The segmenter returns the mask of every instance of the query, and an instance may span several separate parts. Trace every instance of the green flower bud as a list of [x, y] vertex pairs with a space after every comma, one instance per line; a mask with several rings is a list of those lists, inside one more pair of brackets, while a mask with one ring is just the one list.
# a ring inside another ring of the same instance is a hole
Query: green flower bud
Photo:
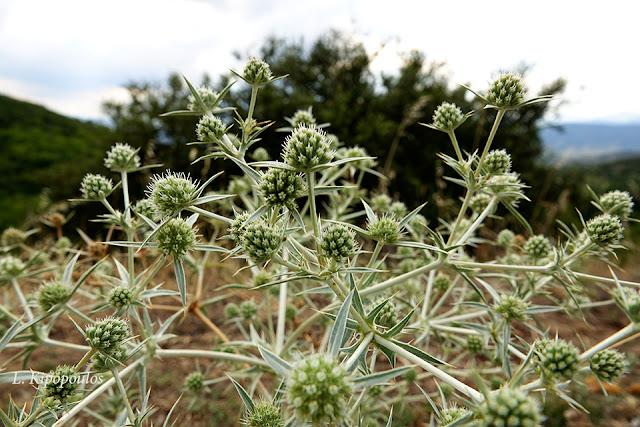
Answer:
[[640, 291], [632, 291], [627, 297], [627, 303], [626, 312], [632, 322], [636, 323], [640, 323]]
[[481, 336], [475, 335], [467, 335], [467, 339], [466, 346], [467, 349], [470, 353], [477, 354], [482, 352], [484, 348], [484, 342]]
[[229, 319], [239, 316], [240, 311], [238, 305], [234, 303], [230, 303], [226, 305], [225, 306], [225, 317]]
[[206, 115], [201, 117], [196, 127], [196, 133], [199, 141], [204, 142], [216, 143], [221, 140], [227, 129], [219, 118], [215, 116]]
[[628, 218], [632, 211], [634, 204], [633, 200], [629, 192], [616, 190], [600, 196], [600, 205], [603, 209], [605, 213], [623, 218]]
[[60, 281], [54, 281], [43, 284], [38, 293], [38, 302], [43, 312], [47, 312], [54, 306], [67, 302], [71, 296], [71, 289]]
[[536, 235], [530, 237], [525, 244], [524, 249], [525, 254], [529, 257], [535, 259], [539, 259], [544, 258], [548, 256], [552, 253], [553, 249], [552, 245], [546, 237], [542, 235]]
[[282, 230], [271, 226], [262, 220], [257, 220], [246, 226], [245, 231], [242, 237], [241, 242], [243, 249], [250, 259], [256, 263], [263, 263], [269, 260], [279, 249], [283, 241]]
[[515, 240], [515, 235], [511, 230], [505, 229], [499, 233], [497, 237], [496, 242], [498, 245], [503, 247], [506, 249], [508, 249], [513, 246], [514, 238]]
[[147, 188], [147, 193], [149, 198], [154, 204], [157, 212], [156, 219], [162, 219], [177, 216], [182, 210], [192, 205], [193, 201], [198, 197], [198, 191], [196, 183], [193, 182], [190, 177], [182, 173], [173, 173], [167, 170], [164, 175], [154, 175], [151, 182]]
[[133, 301], [133, 294], [130, 288], [123, 286], [119, 286], [112, 289], [109, 296], [109, 302], [111, 306], [117, 309], [131, 305]]
[[136, 150], [131, 147], [129, 144], [117, 143], [107, 152], [107, 156], [104, 160], [104, 165], [113, 172], [131, 172], [140, 167], [140, 158], [137, 154]]
[[339, 261], [352, 255], [357, 249], [357, 245], [355, 240], [355, 236], [352, 230], [345, 225], [333, 223], [323, 230], [322, 234], [321, 247], [323, 255], [336, 260]]
[[126, 349], [121, 345], [116, 347], [107, 355], [97, 352], [92, 359], [91, 364], [92, 369], [97, 372], [105, 372], [122, 366], [122, 363], [127, 357]]
[[396, 201], [398, 202], [393, 202], [389, 208], [389, 212], [397, 218], [403, 218], [408, 212], [406, 205], [402, 202]]
[[261, 401], [254, 405], [253, 410], [248, 413], [243, 421], [243, 424], [249, 427], [283, 427], [285, 424], [279, 408], [271, 403], [266, 401]]
[[155, 204], [148, 198], [144, 198], [139, 200], [134, 206], [133, 209], [135, 213], [143, 215], [147, 218], [152, 219], [157, 217], [157, 213]]
[[291, 304], [287, 304], [286, 306], [285, 315], [286, 319], [291, 320], [295, 319], [295, 318], [297, 314], [297, 309], [295, 305]]
[[268, 82], [272, 79], [272, 72], [269, 65], [265, 61], [252, 57], [247, 63], [244, 70], [243, 75], [244, 80], [248, 83], [254, 86], [259, 86], [263, 85]]
[[111, 356], [118, 354], [122, 345], [129, 334], [129, 329], [126, 322], [120, 318], [112, 317], [108, 317], [98, 321], [93, 325], [87, 326], [85, 330], [86, 340], [92, 348], [106, 355]]
[[259, 189], [268, 207], [286, 207], [290, 210], [296, 210], [296, 205], [295, 200], [305, 194], [305, 185], [301, 175], [287, 170], [271, 168], [263, 175], [259, 185]]
[[385, 215], [368, 224], [367, 231], [372, 238], [383, 243], [396, 243], [402, 236], [402, 232], [397, 219], [393, 216], [389, 216]]
[[257, 147], [252, 154], [253, 159], [256, 161], [267, 161], [271, 159], [270, 155], [266, 149], [262, 147]]
[[252, 301], [244, 301], [240, 304], [239, 308], [239, 312], [242, 318], [246, 319], [244, 320], [249, 320], [253, 318], [257, 312], [258, 308], [256, 304]]
[[19, 276], [25, 268], [25, 263], [16, 257], [11, 255], [6, 255], [1, 257], [0, 258], [0, 278], [4, 277], [7, 278], [15, 278]]
[[293, 131], [291, 135], [286, 138], [284, 148], [283, 156], [285, 163], [300, 171], [308, 171], [313, 168], [330, 162], [333, 158], [335, 153], [331, 149], [325, 133], [314, 126], [300, 126]]
[[590, 369], [597, 378], [607, 383], [611, 383], [620, 377], [623, 373], [626, 367], [625, 355], [613, 349], [607, 349], [599, 352], [590, 358]]
[[486, 154], [484, 163], [484, 167], [488, 173], [493, 174], [505, 174], [511, 172], [511, 157], [505, 149], [499, 149], [497, 150], [493, 150]]
[[481, 421], [483, 427], [503, 427], [510, 426], [533, 427], [538, 426], [542, 420], [540, 407], [537, 401], [531, 397], [527, 396], [523, 391], [506, 386], [490, 393], [476, 410], [476, 418]]
[[488, 194], [482, 193], [478, 193], [472, 197], [469, 205], [472, 210], [477, 213], [481, 213], [489, 205], [491, 198]]
[[86, 174], [81, 183], [81, 192], [84, 199], [91, 200], [101, 200], [107, 197], [113, 191], [113, 185], [111, 180], [101, 175], [93, 174]]
[[[396, 323], [397, 317], [398, 315], [397, 310], [392, 300], [389, 300], [379, 312], [374, 319], [374, 323], [380, 326], [387, 328], [392, 328]], [[371, 310], [376, 307], [383, 302], [386, 298], [381, 297], [374, 302], [371, 306]]]
[[196, 371], [189, 374], [185, 379], [184, 383], [186, 388], [190, 391], [194, 393], [199, 393], [203, 390], [204, 386], [205, 376], [200, 372]]
[[74, 367], [66, 365], [58, 365], [54, 370], [50, 371], [48, 376], [43, 380], [44, 384], [44, 396], [56, 400], [62, 404], [68, 403], [71, 397], [76, 394], [80, 379], [77, 375]]
[[0, 240], [3, 246], [16, 246], [20, 244], [24, 243], [27, 237], [26, 233], [16, 228], [12, 227], [7, 227], [2, 233]]
[[249, 217], [250, 217], [251, 213], [247, 211], [235, 214], [235, 217], [228, 229], [229, 234], [237, 244], [241, 243], [247, 225], [246, 222]]
[[[213, 110], [217, 102], [219, 95], [217, 92], [206, 86], [202, 86], [197, 89], [197, 93], [205, 105], [206, 110]], [[201, 109], [201, 107], [196, 103], [196, 99], [191, 93], [188, 97], [189, 104], [188, 105], [188, 109], [195, 112], [195, 111], [205, 113]]]
[[440, 272], [435, 276], [433, 284], [434, 289], [436, 289], [442, 292], [444, 292], [450, 288], [451, 284], [451, 278], [447, 274]]
[[445, 426], [449, 425], [462, 418], [470, 414], [470, 413], [466, 408], [462, 407], [457, 407], [456, 405], [452, 405], [445, 409], [440, 410], [440, 426]]
[[64, 236], [63, 236], [56, 241], [56, 248], [63, 250], [64, 250], [68, 249], [72, 247], [72, 243], [70, 239], [68, 237]]
[[432, 126], [442, 131], [446, 132], [455, 130], [463, 121], [464, 117], [460, 108], [452, 103], [444, 102], [438, 106], [433, 115], [432, 120]]
[[187, 221], [181, 218], [175, 218], [168, 221], [157, 233], [155, 237], [158, 247], [165, 256], [172, 256], [179, 259], [183, 258], [188, 252], [194, 249], [197, 242], [196, 232], [192, 226], [187, 223]]
[[573, 344], [562, 339], [555, 339], [553, 340], [541, 340], [536, 342], [536, 357], [537, 365], [544, 375], [553, 378], [560, 378], [566, 380], [571, 380], [577, 371], [579, 360], [579, 351]]
[[288, 120], [292, 128], [296, 128], [302, 125], [307, 126], [316, 125], [316, 120], [312, 113], [311, 106], [310, 108], [297, 110], [292, 117]]
[[521, 76], [510, 73], [503, 73], [492, 83], [486, 96], [487, 101], [491, 104], [501, 108], [515, 107], [523, 101], [525, 89], [523, 85]]
[[504, 318], [506, 322], [510, 323], [516, 320], [521, 321], [525, 319], [525, 311], [528, 307], [527, 303], [517, 297], [509, 295], [502, 295], [500, 301], [493, 305], [494, 310]]
[[386, 194], [378, 194], [373, 196], [370, 201], [370, 205], [373, 210], [378, 213], [384, 213], [388, 212], [391, 206], [392, 200], [390, 196]]
[[404, 380], [405, 380], [410, 383], [414, 382], [417, 378], [417, 372], [415, 368], [409, 368], [411, 369], [407, 370], [403, 376]]
[[313, 425], [327, 425], [331, 423], [340, 424], [347, 412], [347, 401], [353, 390], [352, 384], [343, 367], [334, 359], [328, 356], [316, 354], [306, 358], [294, 364], [291, 374], [286, 381], [287, 404], [294, 410], [299, 422], [307, 422]]
[[[350, 158], [365, 157], [369, 157], [369, 155], [365, 149], [361, 147], [356, 146], [339, 149], [340, 157], [345, 159]], [[371, 168], [375, 165], [375, 161], [372, 159], [365, 160], [359, 160], [349, 163], [349, 164], [358, 169], [362, 169]]]
[[606, 213], [589, 220], [586, 224], [586, 229], [589, 236], [593, 242], [599, 245], [604, 246], [611, 244], [615, 244], [619, 242], [623, 236], [624, 227], [622, 225], [618, 217]]

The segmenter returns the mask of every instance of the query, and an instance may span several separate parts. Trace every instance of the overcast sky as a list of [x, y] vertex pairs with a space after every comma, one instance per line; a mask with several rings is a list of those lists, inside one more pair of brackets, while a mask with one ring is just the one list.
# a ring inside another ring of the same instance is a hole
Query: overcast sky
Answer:
[[105, 119], [99, 105], [106, 99], [123, 97], [122, 85], [133, 80], [164, 81], [170, 72], [179, 71], [198, 80], [204, 71], [214, 76], [230, 68], [241, 69], [243, 65], [231, 57], [234, 50], [256, 53], [268, 34], [312, 41], [332, 28], [356, 35], [372, 53], [387, 43], [374, 64], [375, 70], [394, 71], [400, 62], [397, 52], [419, 49], [431, 60], [444, 62], [453, 82], [469, 84], [482, 91], [494, 73], [525, 63], [533, 66], [526, 84], [535, 91], [543, 83], [562, 76], [570, 82], [560, 112], [562, 121], [640, 121], [640, 90], [637, 84], [640, 73], [639, 43], [636, 2], [611, 0], [606, 2], [548, 0], [526, 1], [330, 0], [314, 1], [260, 0], [0, 0], [0, 93], [43, 104], [54, 111], [81, 118]]

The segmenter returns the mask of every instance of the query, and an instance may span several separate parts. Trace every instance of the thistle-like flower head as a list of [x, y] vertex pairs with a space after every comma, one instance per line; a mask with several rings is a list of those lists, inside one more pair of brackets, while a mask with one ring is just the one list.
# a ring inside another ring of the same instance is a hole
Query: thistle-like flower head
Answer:
[[242, 302], [239, 307], [239, 312], [242, 318], [246, 320], [251, 320], [256, 314], [258, 310], [258, 307], [253, 300], [248, 300]]
[[402, 231], [399, 223], [395, 216], [386, 214], [368, 223], [367, 231], [370, 237], [383, 243], [396, 243], [402, 236]]
[[309, 126], [301, 125], [294, 130], [285, 140], [283, 155], [285, 163], [300, 171], [308, 171], [313, 168], [330, 162], [333, 158], [335, 154], [330, 148], [330, 144], [324, 132], [313, 125]]
[[511, 172], [511, 157], [505, 149], [499, 149], [497, 150], [493, 150], [488, 153], [487, 154], [484, 161], [484, 167], [488, 173], [493, 174], [503, 174]]
[[186, 376], [184, 383], [186, 388], [190, 391], [194, 393], [200, 393], [205, 386], [204, 382], [205, 378], [204, 374], [198, 371], [195, 371]]
[[626, 365], [625, 355], [614, 349], [607, 349], [599, 352], [590, 358], [590, 369], [597, 378], [607, 383], [611, 383], [620, 377], [624, 372]]
[[107, 156], [104, 160], [104, 165], [113, 172], [130, 172], [134, 171], [140, 167], [140, 158], [134, 148], [127, 144], [121, 143], [117, 143], [107, 152]]
[[259, 189], [267, 205], [271, 207], [286, 207], [290, 210], [294, 210], [296, 206], [295, 200], [305, 194], [305, 185], [302, 177], [300, 174], [287, 170], [275, 168], [270, 168], [263, 176], [259, 185]]
[[244, 68], [243, 77], [246, 82], [254, 86], [260, 86], [265, 84], [269, 82], [273, 77], [269, 64], [262, 60], [254, 57], [251, 57]]
[[80, 381], [73, 366], [63, 365], [59, 365], [54, 370], [50, 371], [48, 376], [43, 380], [44, 384], [44, 395], [49, 398], [56, 400], [62, 404], [68, 403], [70, 398], [75, 395]]
[[98, 174], [86, 174], [81, 183], [81, 192], [84, 199], [91, 200], [101, 200], [106, 198], [113, 190], [112, 180]]
[[228, 229], [229, 234], [237, 244], [241, 244], [245, 231], [247, 225], [246, 222], [249, 218], [251, 213], [247, 211], [239, 213], [236, 213], [235, 217]]
[[154, 175], [151, 182], [147, 188], [147, 194], [150, 200], [154, 203], [156, 210], [156, 217], [162, 219], [176, 216], [184, 209], [190, 206], [198, 196], [198, 189], [196, 183], [193, 182], [189, 176], [182, 173], [173, 173], [168, 171], [163, 175]]
[[353, 231], [344, 225], [334, 223], [325, 228], [322, 233], [321, 247], [324, 256], [334, 259], [339, 261], [350, 256], [356, 251], [357, 247]]
[[[213, 110], [219, 102], [219, 94], [208, 86], [201, 86], [196, 90], [199, 96], [205, 105], [207, 110]], [[202, 112], [200, 107], [196, 101], [196, 99], [191, 93], [188, 97], [188, 109], [195, 112], [195, 111]]]
[[486, 98], [489, 103], [500, 108], [504, 108], [515, 107], [523, 101], [524, 97], [525, 89], [522, 81], [522, 77], [516, 74], [510, 73], [501, 73], [492, 83], [487, 93]]
[[528, 307], [527, 303], [521, 299], [515, 296], [503, 294], [498, 302], [493, 306], [494, 310], [504, 318], [506, 322], [510, 323], [516, 320], [521, 321], [525, 319], [525, 311]]
[[38, 294], [38, 302], [43, 312], [46, 312], [58, 304], [65, 303], [71, 296], [71, 289], [63, 283], [59, 281], [53, 281], [42, 284]]
[[279, 408], [268, 401], [260, 401], [254, 405], [253, 410], [249, 411], [241, 422], [248, 427], [284, 427], [285, 424]]
[[22, 273], [26, 266], [23, 261], [16, 257], [12, 255], [6, 255], [0, 257], [0, 278], [13, 278], [17, 277]]
[[109, 298], [109, 304], [113, 307], [117, 309], [131, 305], [133, 301], [133, 293], [131, 289], [125, 286], [117, 286], [110, 291]]
[[203, 142], [216, 143], [221, 139], [226, 132], [227, 128], [218, 117], [214, 116], [204, 115], [199, 121], [196, 128], [196, 133], [199, 141]]
[[525, 254], [529, 257], [535, 259], [539, 259], [544, 258], [550, 255], [553, 249], [549, 239], [542, 235], [536, 235], [530, 237], [525, 244], [524, 249]]
[[432, 120], [432, 126], [438, 129], [446, 132], [455, 130], [464, 120], [464, 116], [460, 108], [452, 103], [444, 102], [438, 106], [433, 115]]
[[0, 237], [0, 241], [1, 245], [6, 247], [18, 245], [24, 243], [27, 238], [27, 234], [21, 230], [14, 227], [7, 227], [2, 233]]
[[476, 410], [476, 417], [480, 421], [484, 427], [501, 427], [510, 426], [535, 427], [539, 425], [542, 419], [539, 403], [534, 399], [521, 390], [506, 386], [490, 393]]
[[242, 246], [250, 259], [257, 263], [262, 263], [268, 261], [279, 249], [283, 240], [281, 229], [271, 226], [262, 220], [257, 220], [246, 226], [244, 233], [241, 239]]
[[542, 373], [549, 377], [567, 380], [571, 379], [577, 371], [579, 360], [579, 350], [570, 342], [560, 339], [548, 340], [538, 340], [535, 345], [536, 351], [536, 361], [538, 366]]
[[175, 218], [168, 221], [157, 233], [155, 237], [158, 247], [165, 256], [172, 256], [179, 259], [183, 258], [188, 252], [194, 249], [197, 242], [197, 238], [196, 231], [187, 221], [182, 218]]
[[628, 218], [633, 209], [634, 203], [630, 193], [625, 191], [614, 190], [604, 194], [605, 195], [600, 196], [600, 205], [605, 213], [623, 218]]
[[287, 120], [294, 129], [302, 125], [309, 126], [316, 125], [316, 120], [313, 115], [311, 107], [307, 109], [301, 109], [297, 110], [291, 118]]
[[449, 425], [471, 413], [469, 410], [463, 407], [459, 407], [454, 404], [445, 409], [440, 410], [440, 426], [444, 427]]
[[97, 350], [105, 355], [112, 356], [117, 354], [129, 334], [129, 329], [127, 323], [122, 319], [115, 317], [108, 317], [98, 321], [94, 324], [86, 327], [85, 332], [86, 340], [93, 349]]
[[616, 244], [622, 239], [624, 228], [620, 220], [617, 216], [613, 216], [607, 213], [606, 213], [589, 220], [586, 224], [586, 229], [589, 236], [593, 242], [599, 245], [604, 246], [611, 244]]
[[484, 348], [484, 341], [481, 336], [477, 335], [467, 335], [466, 348], [470, 353], [477, 354], [482, 352]]

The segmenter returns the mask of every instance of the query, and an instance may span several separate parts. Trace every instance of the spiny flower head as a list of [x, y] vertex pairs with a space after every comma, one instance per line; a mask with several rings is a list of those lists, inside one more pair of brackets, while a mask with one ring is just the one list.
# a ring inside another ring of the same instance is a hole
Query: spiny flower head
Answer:
[[247, 211], [239, 213], [236, 213], [235, 217], [228, 229], [228, 232], [235, 242], [239, 244], [241, 243], [247, 225], [246, 222], [249, 217], [250, 217], [251, 213]]
[[298, 419], [303, 422], [308, 422], [314, 425], [327, 425], [332, 422], [339, 423], [346, 413], [348, 396], [352, 393], [353, 388], [352, 383], [344, 370], [335, 359], [329, 356], [316, 354], [306, 358], [294, 364], [291, 374], [286, 380], [287, 402], [293, 408]]
[[147, 194], [150, 200], [154, 203], [157, 213], [157, 218], [166, 218], [176, 216], [184, 209], [191, 205], [198, 195], [197, 185], [193, 182], [189, 176], [182, 173], [173, 173], [167, 170], [164, 175], [154, 175], [151, 182], [147, 188]]
[[309, 126], [312, 125], [316, 125], [316, 120], [312, 113], [311, 108], [306, 109], [300, 109], [296, 111], [292, 117], [288, 120], [291, 125], [294, 129], [301, 125]]
[[370, 204], [371, 208], [376, 212], [381, 213], [387, 212], [390, 208], [392, 201], [391, 197], [387, 194], [383, 193], [382, 194], [378, 194], [371, 197]]
[[257, 263], [262, 263], [268, 261], [279, 249], [283, 240], [282, 232], [279, 228], [271, 226], [262, 220], [257, 220], [246, 226], [245, 231], [242, 237], [241, 242], [243, 248], [250, 259]]
[[445, 409], [440, 410], [440, 425], [444, 427], [470, 414], [469, 410], [463, 407], [458, 407], [454, 404]]
[[134, 206], [133, 209], [136, 213], [144, 216], [150, 219], [157, 217], [157, 213], [155, 204], [151, 200], [147, 198], [140, 199]]
[[476, 418], [482, 422], [483, 427], [503, 427], [510, 426], [533, 427], [538, 426], [542, 420], [540, 407], [537, 401], [520, 390], [506, 386], [490, 393], [476, 411]]
[[492, 197], [485, 193], [478, 193], [472, 197], [469, 205], [474, 212], [481, 213], [489, 204]]
[[372, 221], [368, 222], [367, 231], [372, 239], [385, 243], [395, 243], [400, 239], [403, 233], [397, 219], [392, 215], [386, 215], [386, 214]]
[[86, 327], [85, 332], [86, 340], [92, 348], [106, 355], [112, 356], [118, 353], [122, 345], [129, 334], [129, 329], [127, 323], [122, 319], [115, 317], [108, 317], [98, 321], [94, 324]]
[[484, 342], [481, 336], [475, 335], [468, 335], [467, 338], [466, 347], [468, 351], [472, 353], [477, 354], [482, 352], [484, 348]]
[[239, 307], [239, 312], [242, 317], [246, 320], [249, 320], [253, 318], [256, 314], [258, 310], [258, 307], [253, 300], [248, 300], [242, 302]]
[[536, 235], [530, 237], [525, 244], [524, 249], [524, 253], [531, 258], [536, 259], [544, 258], [550, 255], [553, 249], [552, 245], [546, 237], [542, 235]]
[[300, 171], [307, 171], [313, 168], [330, 162], [333, 158], [335, 154], [330, 148], [330, 144], [324, 132], [313, 125], [308, 126], [302, 125], [294, 130], [285, 140], [283, 156], [285, 163]]
[[38, 294], [38, 302], [43, 312], [47, 312], [53, 307], [59, 304], [67, 302], [71, 295], [71, 289], [63, 283], [59, 281], [52, 281], [42, 285]]
[[592, 241], [599, 245], [617, 244], [620, 241], [623, 235], [624, 228], [621, 223], [620, 219], [616, 216], [606, 213], [589, 220], [586, 224], [586, 229]]
[[623, 373], [626, 367], [625, 355], [614, 349], [607, 349], [599, 352], [590, 358], [590, 369], [597, 378], [607, 383], [611, 383], [620, 377]]
[[408, 210], [406, 206], [403, 202], [397, 201], [393, 202], [389, 208], [389, 212], [397, 218], [402, 218], [406, 215]]
[[[338, 152], [340, 157], [345, 159], [350, 158], [366, 157], [370, 157], [366, 150], [360, 146], [342, 147]], [[365, 160], [359, 160], [348, 163], [358, 169], [372, 168], [375, 164], [375, 159], [367, 159]]]
[[18, 276], [22, 273], [25, 268], [24, 262], [18, 258], [12, 255], [7, 255], [0, 257], [0, 277], [14, 278]]
[[253, 410], [248, 412], [245, 418], [242, 420], [243, 424], [249, 427], [284, 427], [284, 422], [280, 410], [278, 407], [267, 401], [260, 401], [254, 405]]
[[240, 313], [238, 305], [234, 303], [230, 303], [226, 305], [225, 306], [225, 317], [229, 319], [237, 317]]
[[124, 346], [120, 345], [114, 348], [110, 351], [108, 355], [99, 352], [95, 353], [94, 357], [92, 358], [91, 365], [92, 369], [97, 372], [105, 372], [118, 367], [122, 366], [122, 362], [127, 359], [127, 352]]
[[106, 198], [113, 190], [112, 180], [98, 174], [86, 174], [81, 183], [81, 188], [80, 188], [83, 198], [89, 200], [100, 200]]
[[173, 256], [180, 259], [184, 257], [186, 253], [194, 249], [197, 242], [196, 230], [185, 220], [179, 217], [169, 220], [157, 233], [155, 237], [158, 247], [165, 256]]
[[485, 157], [484, 166], [488, 173], [493, 174], [503, 174], [511, 172], [511, 157], [505, 149], [491, 150]]
[[124, 307], [128, 307], [132, 303], [133, 299], [133, 294], [130, 288], [123, 286], [119, 286], [112, 289], [109, 295], [109, 302], [111, 306], [117, 309]]
[[113, 172], [130, 172], [140, 168], [140, 157], [136, 154], [136, 150], [128, 144], [121, 143], [117, 143], [107, 152], [107, 156], [104, 160], [104, 165]]
[[272, 72], [269, 65], [264, 61], [257, 58], [253, 57], [249, 59], [244, 69], [243, 77], [246, 82], [254, 86], [259, 86], [264, 84], [268, 82], [272, 79]]
[[275, 168], [270, 168], [263, 176], [259, 185], [259, 189], [267, 205], [271, 207], [286, 207], [293, 211], [296, 207], [295, 200], [305, 194], [305, 185], [302, 177], [300, 174], [287, 170]]
[[204, 382], [206, 377], [202, 373], [198, 371], [194, 371], [188, 375], [185, 379], [185, 386], [190, 392], [197, 393], [201, 392], [205, 385]]
[[634, 204], [633, 200], [629, 192], [623, 191], [615, 190], [604, 194], [605, 195], [600, 196], [600, 205], [606, 213], [617, 216], [621, 218], [628, 218], [632, 211]]
[[357, 247], [354, 232], [345, 225], [333, 223], [323, 230], [321, 244], [323, 255], [336, 260], [339, 261], [350, 256], [356, 251]]
[[[216, 105], [218, 101], [219, 94], [208, 86], [202, 86], [197, 89], [198, 96], [199, 95], [208, 110], [212, 110]], [[188, 97], [189, 104], [188, 105], [188, 109], [192, 111], [201, 111], [201, 108], [196, 101], [196, 99], [191, 93]]]
[[257, 147], [252, 154], [253, 159], [256, 161], [267, 161], [271, 159], [271, 158], [267, 150], [263, 147]]
[[525, 91], [521, 76], [511, 73], [502, 73], [494, 81], [491, 85], [486, 96], [487, 101], [491, 104], [501, 108], [515, 107], [523, 101]]
[[507, 249], [511, 247], [513, 244], [515, 237], [515, 235], [512, 231], [508, 229], [503, 229], [498, 235], [496, 241], [497, 244]]
[[196, 127], [196, 133], [199, 141], [204, 142], [217, 143], [223, 136], [226, 133], [227, 129], [218, 117], [214, 116], [204, 115], [199, 121]]
[[507, 295], [503, 294], [498, 302], [493, 306], [494, 310], [498, 313], [509, 323], [510, 323], [516, 320], [521, 321], [525, 319], [525, 312], [528, 307], [527, 303], [521, 299], [515, 296]]
[[460, 108], [452, 103], [444, 102], [438, 106], [433, 115], [432, 120], [432, 126], [438, 129], [446, 132], [455, 130], [463, 121], [464, 117]]
[[537, 341], [535, 345], [536, 353], [536, 361], [539, 368], [543, 374], [553, 378], [560, 378], [566, 380], [571, 379], [577, 371], [579, 360], [579, 350], [570, 342], [560, 339], [550, 340], [546, 339]]
[[80, 381], [75, 371], [74, 367], [66, 365], [58, 365], [55, 369], [50, 371], [47, 378], [46, 376], [43, 380], [44, 384], [44, 395], [47, 397], [58, 401], [62, 404], [66, 404], [69, 400], [76, 392]]
[[25, 232], [14, 227], [7, 227], [2, 233], [0, 237], [0, 241], [3, 246], [13, 246], [18, 245], [25, 242], [27, 235]]
[[435, 276], [433, 284], [433, 287], [438, 290], [442, 292], [448, 290], [451, 285], [451, 278], [447, 274], [440, 272]]
[[517, 173], [510, 172], [505, 174], [495, 175], [488, 180], [486, 190], [491, 193], [497, 196], [502, 200], [512, 203], [523, 197], [522, 190], [523, 185]]
[[[376, 316], [374, 320], [375, 323], [386, 328], [392, 328], [396, 323], [397, 318], [398, 314], [397, 310], [393, 302], [393, 300], [389, 300], [383, 307]], [[375, 308], [383, 302], [386, 298], [381, 297], [375, 301], [371, 306], [371, 309]]]
[[635, 323], [640, 323], [640, 291], [631, 291], [627, 296], [627, 301], [626, 312], [630, 319]]

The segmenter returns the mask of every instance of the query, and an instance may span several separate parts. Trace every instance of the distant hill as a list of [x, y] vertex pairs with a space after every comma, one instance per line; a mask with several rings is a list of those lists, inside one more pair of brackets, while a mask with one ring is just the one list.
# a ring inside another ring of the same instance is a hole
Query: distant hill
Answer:
[[635, 155], [640, 155], [640, 124], [606, 124], [595, 123], [589, 124], [579, 123], [562, 124], [559, 128], [547, 128], [542, 130], [540, 134], [546, 148], [556, 160], [567, 160], [572, 162], [589, 163], [599, 163], [605, 161], [619, 159]]
[[88, 171], [104, 172], [101, 164], [104, 154], [113, 141], [112, 131], [105, 126], [73, 119], [52, 112], [43, 107], [0, 95], [0, 230], [10, 225], [19, 225], [23, 223], [26, 215], [37, 207], [38, 196], [45, 187], [49, 187], [52, 200], [65, 199], [74, 194], [78, 194], [79, 182]]

